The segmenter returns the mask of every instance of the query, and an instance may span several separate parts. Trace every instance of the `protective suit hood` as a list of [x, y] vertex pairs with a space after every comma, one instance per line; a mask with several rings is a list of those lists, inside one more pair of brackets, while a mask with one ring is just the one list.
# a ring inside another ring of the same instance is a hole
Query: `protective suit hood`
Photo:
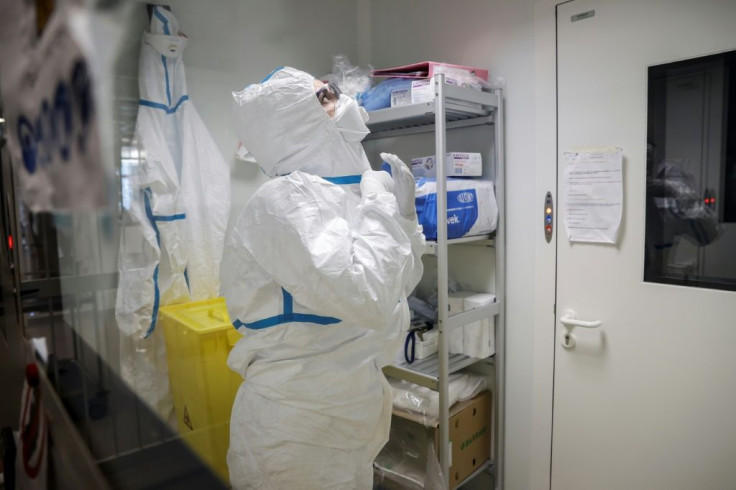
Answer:
[[371, 168], [360, 142], [368, 131], [364, 124], [355, 131], [355, 120], [351, 124], [353, 129], [349, 135], [341, 130], [333, 119], [328, 116], [315, 96], [312, 76], [295, 68], [285, 67], [277, 70], [259, 84], [251, 85], [239, 92], [232, 92], [235, 100], [234, 123], [239, 138], [267, 175], [271, 177], [285, 175], [297, 170], [322, 177], [338, 177], [359, 175]]

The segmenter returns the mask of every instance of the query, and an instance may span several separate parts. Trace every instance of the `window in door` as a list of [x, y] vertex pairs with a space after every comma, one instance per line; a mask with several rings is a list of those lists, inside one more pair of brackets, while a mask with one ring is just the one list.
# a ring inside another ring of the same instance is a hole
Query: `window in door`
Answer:
[[736, 50], [715, 55], [649, 67], [648, 75], [647, 180], [645, 255], [644, 281], [673, 284], [731, 290], [736, 290]]

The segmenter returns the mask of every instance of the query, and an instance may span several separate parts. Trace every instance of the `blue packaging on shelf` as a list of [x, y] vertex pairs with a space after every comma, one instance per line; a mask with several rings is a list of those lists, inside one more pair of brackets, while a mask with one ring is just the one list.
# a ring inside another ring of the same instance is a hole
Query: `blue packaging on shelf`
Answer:
[[[447, 178], [447, 217], [448, 239], [491, 233], [496, 229], [498, 218], [498, 209], [495, 197], [493, 182], [480, 180], [457, 179]], [[436, 178], [422, 178], [417, 180], [416, 195], [416, 206], [419, 223], [423, 226], [425, 237], [430, 240], [437, 240], [437, 207]]]

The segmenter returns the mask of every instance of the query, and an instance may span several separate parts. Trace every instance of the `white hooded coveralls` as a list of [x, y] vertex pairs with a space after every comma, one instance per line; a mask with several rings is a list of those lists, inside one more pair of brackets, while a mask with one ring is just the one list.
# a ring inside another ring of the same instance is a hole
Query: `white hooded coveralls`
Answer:
[[135, 134], [139, 145], [140, 161], [128, 178], [130, 208], [123, 211], [116, 318], [121, 334], [121, 374], [139, 396], [167, 419], [172, 409], [163, 334], [156, 326], [158, 308], [164, 305], [215, 298], [219, 293], [219, 276], [225, 232], [230, 206], [229, 168], [189, 99], [182, 57], [187, 38], [178, 35], [178, 23], [170, 11], [154, 6], [149, 33], [144, 34], [139, 63], [139, 103]]
[[366, 489], [372, 485], [372, 461], [388, 439], [391, 413], [390, 388], [380, 368], [394, 360], [410, 321], [406, 298], [421, 277], [424, 239], [417, 221], [401, 218], [394, 195], [386, 191], [360, 196], [360, 175], [370, 167], [360, 142], [368, 131], [361, 119], [362, 130], [342, 127], [326, 114], [315, 96], [312, 76], [291, 68], [282, 68], [265, 81], [235, 94], [235, 121], [240, 139], [271, 179], [251, 198], [226, 242], [223, 264], [222, 288], [233, 324], [244, 336], [232, 349], [228, 365], [246, 378], [236, 397], [231, 418], [228, 463], [233, 488]]

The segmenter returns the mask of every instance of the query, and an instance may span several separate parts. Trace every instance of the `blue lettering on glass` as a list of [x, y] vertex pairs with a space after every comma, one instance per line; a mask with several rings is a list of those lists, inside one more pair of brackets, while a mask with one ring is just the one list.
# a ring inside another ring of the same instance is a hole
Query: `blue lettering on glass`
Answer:
[[38, 145], [37, 159], [38, 165], [45, 167], [50, 164], [53, 150], [52, 149], [53, 144], [51, 131], [44, 131], [44, 123], [48, 124], [47, 122], [49, 118], [49, 108], [47, 100], [44, 99], [41, 104], [41, 110], [36, 125], [36, 141], [44, 143]]
[[55, 119], [52, 124], [55, 131], [59, 129], [57, 125], [61, 121], [61, 132], [57, 141], [59, 145], [58, 150], [63, 162], [68, 162], [70, 155], [70, 141], [72, 137], [72, 109], [67, 87], [63, 82], [59, 82], [55, 93], [54, 102], [54, 115]]
[[24, 114], [18, 117], [18, 126], [17, 131], [22, 153], [23, 164], [27, 172], [31, 174], [35, 172], [37, 164], [37, 152], [36, 139], [34, 133], [33, 126]]
[[79, 151], [85, 153], [85, 147], [87, 131], [87, 127], [90, 121], [93, 110], [93, 104], [91, 87], [91, 83], [88, 75], [86, 63], [82, 60], [78, 60], [73, 67], [71, 79], [72, 91], [75, 107], [78, 109], [81, 123], [78, 138], [78, 143]]
[[71, 71], [69, 80], [61, 80], [57, 84], [51, 100], [45, 98], [40, 101], [37, 118], [33, 119], [25, 114], [20, 114], [17, 119], [17, 136], [21, 149], [23, 165], [29, 174], [33, 174], [41, 168], [47, 167], [52, 164], [58, 155], [60, 162], [69, 162], [72, 155], [72, 147], [75, 142], [80, 155], [85, 153], [90, 123], [94, 112], [94, 106], [91, 81], [89, 77], [86, 63], [81, 59], [75, 62]]

